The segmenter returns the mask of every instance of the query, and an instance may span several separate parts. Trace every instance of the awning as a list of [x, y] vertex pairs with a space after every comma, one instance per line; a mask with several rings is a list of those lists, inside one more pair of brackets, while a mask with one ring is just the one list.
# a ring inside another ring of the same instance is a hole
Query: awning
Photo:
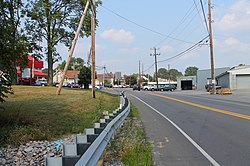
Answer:
[[34, 71], [34, 75], [37, 76], [48, 76], [48, 74], [47, 73], [37, 72], [39, 71]]
[[[38, 71], [33, 71], [34, 75], [37, 76], [48, 76], [48, 74], [47, 73], [43, 73]], [[19, 70], [17, 70], [17, 74], [21, 74], [21, 71]]]

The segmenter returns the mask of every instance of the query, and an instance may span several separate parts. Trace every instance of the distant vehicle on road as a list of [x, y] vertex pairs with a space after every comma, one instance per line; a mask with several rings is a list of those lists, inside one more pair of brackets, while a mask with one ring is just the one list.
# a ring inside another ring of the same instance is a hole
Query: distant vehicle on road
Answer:
[[149, 91], [153, 91], [157, 89], [157, 86], [155, 85], [147, 85], [143, 87], [143, 90]]
[[114, 86], [111, 84], [104, 84], [104, 87], [111, 88]]
[[138, 84], [134, 84], [133, 86], [133, 90], [137, 90], [140, 91], [141, 89], [139, 85]]
[[175, 90], [177, 88], [175, 87], [177, 86], [173, 85], [169, 84], [171, 85], [165, 85], [159, 89], [162, 91], [171, 91], [171, 92]]
[[47, 85], [47, 80], [45, 79], [38, 79], [37, 81], [36, 79], [35, 85], [38, 86], [47, 86], [48, 84]]

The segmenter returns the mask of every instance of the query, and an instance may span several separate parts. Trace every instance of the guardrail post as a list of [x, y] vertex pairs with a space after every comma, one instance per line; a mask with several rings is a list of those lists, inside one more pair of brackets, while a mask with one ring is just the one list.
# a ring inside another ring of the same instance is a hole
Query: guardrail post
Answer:
[[47, 157], [45, 161], [46, 166], [69, 166], [73, 165], [80, 166], [84, 165], [85, 166], [91, 166], [96, 165], [110, 139], [114, 137], [116, 133], [116, 129], [121, 126], [124, 120], [127, 116], [130, 110], [130, 104], [128, 100], [125, 96], [123, 92], [121, 92], [120, 97], [120, 104], [118, 108], [107, 116], [104, 116], [99, 122], [94, 124], [94, 128], [87, 128], [84, 130], [84, 134], [80, 134], [76, 135], [75, 144], [63, 144], [63, 157]]

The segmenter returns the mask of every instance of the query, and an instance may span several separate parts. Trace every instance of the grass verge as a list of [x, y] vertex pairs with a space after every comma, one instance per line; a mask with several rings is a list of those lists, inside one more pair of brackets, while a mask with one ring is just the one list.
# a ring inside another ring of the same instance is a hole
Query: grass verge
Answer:
[[[140, 114], [136, 107], [131, 103], [131, 110], [129, 115], [126, 119], [124, 123], [123, 127], [121, 127], [115, 139], [110, 142], [108, 153], [111, 151], [113, 157], [115, 154], [117, 158], [121, 159], [124, 164], [128, 166], [136, 165], [137, 166], [151, 166], [153, 162], [152, 159], [152, 148], [151, 143], [147, 142], [144, 130], [142, 124], [141, 120], [139, 118]], [[103, 157], [106, 158], [108, 157]]]
[[8, 144], [17, 145], [30, 141], [37, 140], [49, 140], [62, 137], [64, 135], [83, 132], [83, 128], [92, 127], [94, 122], [99, 120], [103, 111], [112, 111], [119, 106], [119, 100], [118, 96], [111, 95], [101, 92], [96, 91], [96, 99], [92, 98], [91, 90], [86, 90], [78, 89], [80, 90], [63, 89], [61, 95], [57, 96], [55, 95], [56, 89], [55, 87], [47, 87], [17, 86], [13, 86], [14, 95], [10, 95], [6, 102], [2, 104], [5, 109], [4, 111], [0, 111], [0, 147]]

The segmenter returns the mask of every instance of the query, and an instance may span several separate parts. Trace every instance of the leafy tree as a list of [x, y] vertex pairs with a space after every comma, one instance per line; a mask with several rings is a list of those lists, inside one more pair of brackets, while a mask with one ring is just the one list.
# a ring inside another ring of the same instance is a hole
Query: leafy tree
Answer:
[[41, 71], [44, 73], [48, 73], [48, 68], [46, 68]]
[[9, 1], [5, 0], [1, 0], [0, 3], [0, 54], [1, 52], [0, 61], [0, 102], [4, 101], [3, 97], [7, 97], [7, 94], [12, 93], [11, 84], [17, 84], [17, 72], [16, 67], [19, 66], [21, 71], [28, 63], [27, 54], [34, 51], [34, 56], [36, 56], [35, 50], [39, 50], [39, 47], [33, 42], [23, 33], [23, 29], [20, 27], [21, 19], [25, 18], [24, 12], [20, 9], [22, 9], [23, 5], [21, 0], [11, 0]]
[[[0, 103], [4, 102], [5, 100], [3, 99], [7, 97], [7, 94], [12, 94], [13, 92], [11, 88], [11, 80], [9, 76], [9, 75], [6, 74], [1, 71], [0, 72]], [[2, 109], [4, 108], [0, 106], [0, 109]]]
[[187, 67], [185, 71], [185, 76], [196, 76], [198, 68], [194, 66], [189, 66], [191, 67]]
[[176, 69], [170, 69], [170, 80], [177, 81], [177, 77], [182, 76], [184, 75]]
[[[82, 68], [84, 64], [84, 60], [82, 58], [78, 58], [72, 57], [69, 65], [67, 70], [81, 70], [81, 68]], [[64, 59], [64, 61], [56, 67], [60, 70], [64, 70], [65, 64], [66, 66], [66, 62]]]
[[168, 73], [167, 69], [163, 68], [160, 68], [157, 73], [158, 78], [161, 78], [166, 79], [168, 75]]
[[78, 84], [83, 85], [84, 85], [84, 89], [89, 89], [89, 85], [91, 82], [91, 68], [89, 67], [83, 66], [80, 71], [78, 75], [78, 80], [79, 78]]
[[148, 78], [149, 78], [149, 81], [153, 81], [153, 77], [148, 74], [143, 75]]
[[4, 72], [9, 74], [11, 78], [11, 82], [15, 85], [17, 81], [16, 78], [17, 73], [16, 72], [16, 66], [20, 66], [22, 70], [22, 68], [27, 65], [28, 59], [27, 61], [27, 56], [28, 52], [39, 49], [35, 43], [31, 42], [30, 41], [28, 37], [23, 33], [23, 29], [21, 28], [20, 27], [21, 19], [25, 16], [22, 10], [20, 9], [24, 6], [20, 0], [3, 1], [1, 0], [0, 2], [0, 37], [1, 35], [0, 42], [0, 50], [1, 54], [0, 59], [0, 70], [4, 71]]
[[133, 74], [131, 75], [126, 77], [125, 79], [125, 83], [128, 85], [132, 85], [137, 83], [138, 74]]
[[[46, 48], [44, 51], [46, 52], [48, 64], [48, 82], [50, 86], [52, 86], [53, 72], [53, 64], [58, 61], [61, 57], [57, 51], [56, 46], [60, 43], [62, 43], [69, 47], [70, 47], [72, 41], [74, 37], [80, 19], [84, 10], [86, 4], [85, 0], [74, 1], [72, 0], [28, 0], [27, 7], [26, 5], [26, 10], [28, 18], [25, 24], [26, 29], [28, 34], [29, 34], [37, 41], [43, 42], [45, 39], [46, 43]], [[80, 34], [80, 37], [90, 36], [91, 32], [91, 15], [90, 10], [86, 15]], [[102, 2], [98, 1], [97, 5]], [[98, 23], [96, 20], [96, 26]]]

